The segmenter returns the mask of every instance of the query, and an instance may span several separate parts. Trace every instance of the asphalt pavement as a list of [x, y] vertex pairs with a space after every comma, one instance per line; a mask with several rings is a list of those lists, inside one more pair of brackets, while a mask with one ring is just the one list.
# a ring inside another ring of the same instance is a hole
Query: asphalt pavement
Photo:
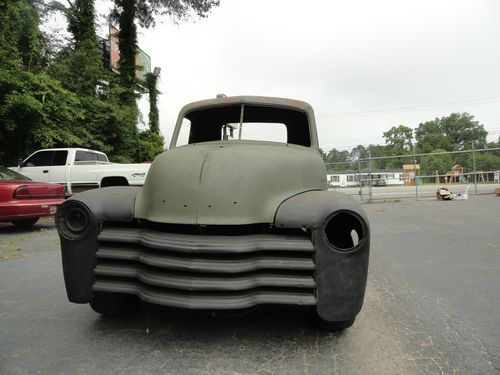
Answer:
[[117, 318], [101, 318], [87, 306], [68, 303], [65, 294], [57, 234], [52, 219], [44, 219], [31, 230], [22, 230], [0, 222], [0, 374], [355, 374], [499, 374], [500, 367], [500, 198], [488, 195], [471, 197], [466, 201], [443, 201], [406, 199], [401, 201], [364, 204], [372, 227], [372, 245], [368, 286], [364, 306], [353, 327], [341, 333], [329, 333], [316, 330], [309, 325], [307, 311], [299, 308], [266, 307], [244, 316], [213, 315], [145, 305], [134, 315]]

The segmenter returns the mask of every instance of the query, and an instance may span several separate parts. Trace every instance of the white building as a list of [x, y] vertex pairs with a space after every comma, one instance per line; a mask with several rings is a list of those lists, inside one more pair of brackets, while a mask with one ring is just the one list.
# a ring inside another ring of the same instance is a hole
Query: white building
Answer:
[[[359, 173], [354, 171], [344, 171], [340, 172], [332, 171], [327, 174], [327, 182], [330, 187], [350, 187], [359, 186], [360, 178], [363, 185], [368, 185], [370, 180], [370, 174], [366, 172]], [[381, 171], [372, 171], [371, 176], [372, 186], [391, 186], [404, 185], [403, 175], [402, 171], [391, 171], [383, 170]]]

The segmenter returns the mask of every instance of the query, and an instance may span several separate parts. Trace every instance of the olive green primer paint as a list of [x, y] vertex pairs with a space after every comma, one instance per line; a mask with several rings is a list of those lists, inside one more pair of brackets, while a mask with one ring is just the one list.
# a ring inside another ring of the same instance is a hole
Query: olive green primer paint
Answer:
[[291, 196], [309, 190], [326, 190], [326, 171], [320, 155], [314, 149], [298, 146], [265, 142], [235, 141], [220, 141], [178, 147], [164, 153], [157, 157], [150, 168], [145, 184], [136, 198], [135, 217], [163, 223], [222, 225], [232, 225], [258, 223], [272, 223], [276, 211], [280, 203]]

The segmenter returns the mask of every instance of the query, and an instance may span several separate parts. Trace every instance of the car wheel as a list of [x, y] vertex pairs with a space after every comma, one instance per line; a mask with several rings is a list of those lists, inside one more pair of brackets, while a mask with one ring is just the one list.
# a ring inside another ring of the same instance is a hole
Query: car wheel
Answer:
[[314, 326], [322, 330], [333, 331], [341, 331], [352, 326], [355, 320], [355, 317], [347, 320], [341, 321], [328, 321], [321, 318], [315, 309], [311, 310], [311, 315]]
[[137, 297], [132, 295], [116, 293], [99, 292], [95, 292], [93, 298], [90, 303], [91, 308], [96, 312], [102, 315], [107, 316], [117, 316], [124, 315], [131, 312], [135, 311], [139, 305], [139, 301]]
[[28, 228], [32, 226], [36, 223], [38, 222], [39, 218], [37, 217], [35, 218], [20, 219], [12, 221], [12, 222], [16, 227], [21, 228]]

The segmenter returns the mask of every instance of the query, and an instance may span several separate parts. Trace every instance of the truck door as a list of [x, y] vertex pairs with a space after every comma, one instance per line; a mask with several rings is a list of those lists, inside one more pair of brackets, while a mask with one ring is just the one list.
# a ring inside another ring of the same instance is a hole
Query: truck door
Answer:
[[68, 168], [67, 166], [68, 150], [56, 150], [54, 154], [52, 162], [52, 166], [49, 173], [49, 182], [63, 184], [67, 183], [67, 172]]
[[20, 173], [25, 175], [35, 181], [45, 182], [49, 182], [50, 176], [50, 170], [54, 153], [54, 151], [47, 150], [45, 151], [39, 151], [35, 153], [25, 160], [19, 170]]

